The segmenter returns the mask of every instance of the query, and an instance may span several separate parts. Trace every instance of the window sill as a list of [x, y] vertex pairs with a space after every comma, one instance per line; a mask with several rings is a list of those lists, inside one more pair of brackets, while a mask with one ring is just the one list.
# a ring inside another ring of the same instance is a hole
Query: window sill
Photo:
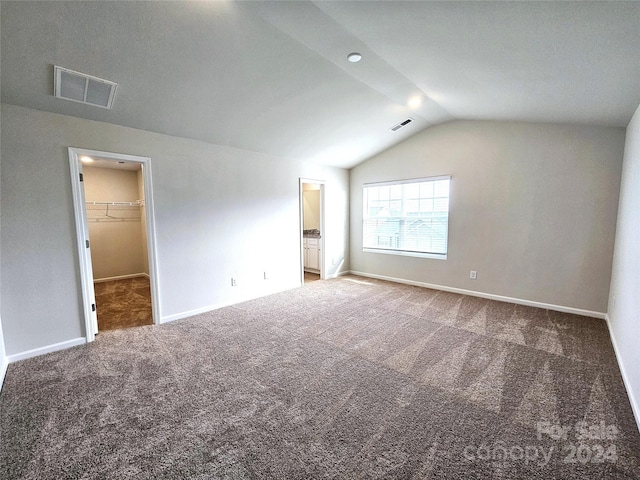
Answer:
[[405, 251], [401, 250], [382, 249], [368, 248], [363, 248], [363, 252], [370, 253], [377, 253], [393, 255], [414, 257], [421, 258], [426, 258], [443, 260], [447, 260], [447, 254], [426, 253], [420, 252]]

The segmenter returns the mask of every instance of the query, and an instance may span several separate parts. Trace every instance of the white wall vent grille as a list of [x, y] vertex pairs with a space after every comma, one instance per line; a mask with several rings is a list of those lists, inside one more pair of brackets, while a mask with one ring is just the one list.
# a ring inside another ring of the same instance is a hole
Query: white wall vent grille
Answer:
[[54, 93], [55, 97], [109, 109], [113, 108], [112, 107], [117, 87], [116, 83], [67, 69], [58, 66], [54, 66]]
[[390, 128], [390, 130], [395, 132], [396, 131], [402, 128], [412, 122], [413, 122], [413, 119], [411, 118], [407, 118], [407, 119], [400, 123]]

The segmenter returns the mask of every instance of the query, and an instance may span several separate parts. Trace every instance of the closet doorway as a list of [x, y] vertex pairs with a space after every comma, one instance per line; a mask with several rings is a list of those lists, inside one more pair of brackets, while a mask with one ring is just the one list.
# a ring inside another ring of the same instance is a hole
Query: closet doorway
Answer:
[[325, 182], [316, 180], [300, 179], [300, 201], [301, 223], [301, 283], [307, 283], [325, 278], [324, 254], [325, 246], [324, 198], [325, 192]]
[[158, 323], [157, 297], [152, 196], [150, 164], [148, 158], [69, 148], [80, 258], [87, 341], [92, 341], [98, 332]]

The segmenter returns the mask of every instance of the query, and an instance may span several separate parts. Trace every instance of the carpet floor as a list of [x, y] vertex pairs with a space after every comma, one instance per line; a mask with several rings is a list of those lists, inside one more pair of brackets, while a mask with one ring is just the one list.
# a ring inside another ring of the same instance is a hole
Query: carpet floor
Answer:
[[94, 285], [96, 300], [98, 324], [98, 331], [126, 328], [153, 324], [150, 288], [150, 280], [144, 276], [126, 279], [95, 283]]
[[352, 276], [320, 282], [160, 326], [108, 331], [90, 344], [10, 364], [0, 398], [0, 478], [13, 479], [445, 479], [640, 479], [640, 438], [604, 322], [600, 320]]

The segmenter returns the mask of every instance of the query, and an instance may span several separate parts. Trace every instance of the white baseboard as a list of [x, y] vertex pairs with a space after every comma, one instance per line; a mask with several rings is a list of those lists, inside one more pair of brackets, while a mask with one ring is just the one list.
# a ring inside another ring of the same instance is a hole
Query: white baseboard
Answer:
[[351, 270], [350, 273], [354, 275], [372, 278], [427, 288], [466, 295], [489, 299], [504, 302], [517, 304], [579, 315], [601, 319], [605, 319], [607, 313], [580, 309], [516, 298], [475, 291], [415, 281]]
[[211, 305], [174, 314], [162, 317], [160, 320], [160, 324], [163, 324], [201, 314], [205, 313], [232, 305], [235, 302], [230, 302], [226, 303], [223, 303]]
[[326, 279], [331, 279], [340, 277], [351, 274], [352, 272], [348, 270], [344, 271], [342, 271], [329, 275], [326, 276]]
[[186, 311], [171, 315], [165, 316], [160, 319], [160, 324], [168, 323], [177, 320], [205, 313], [222, 308], [234, 305], [255, 299], [271, 295], [296, 288], [301, 286], [298, 282], [297, 284], [276, 290], [262, 293], [244, 298], [235, 300], [228, 302], [224, 302]]
[[619, 351], [618, 344], [614, 335], [609, 316], [607, 314], [605, 318], [618, 365], [621, 373], [626, 390], [636, 422], [639, 432], [640, 430], [640, 404], [638, 400], [635, 396], [626, 370], [625, 365]]
[[69, 348], [86, 343], [86, 337], [81, 337], [74, 339], [38, 348], [15, 354], [7, 356], [8, 363], [13, 363], [22, 360], [57, 351]]
[[3, 356], [0, 360], [0, 391], [1, 391], [4, 380], [8, 365], [9, 362], [7, 357]]
[[93, 282], [95, 283], [99, 283], [118, 280], [128, 279], [133, 278], [144, 277], [149, 278], [149, 274], [145, 273], [138, 273], [134, 274], [130, 274], [118, 276], [99, 278], [101, 279], [94, 279]]

